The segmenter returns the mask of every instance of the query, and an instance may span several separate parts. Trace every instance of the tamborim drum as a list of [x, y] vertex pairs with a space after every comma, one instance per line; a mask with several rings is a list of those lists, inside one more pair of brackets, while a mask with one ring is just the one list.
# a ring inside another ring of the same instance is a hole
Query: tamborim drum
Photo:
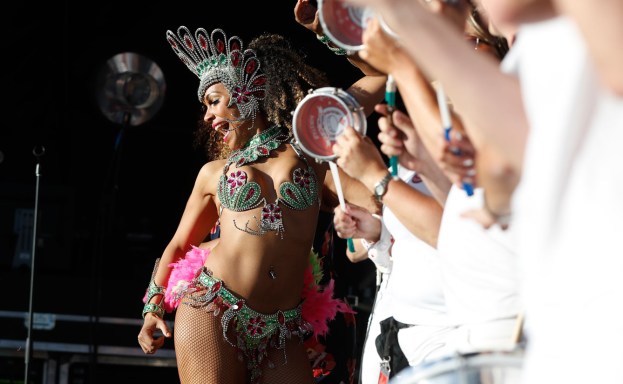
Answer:
[[417, 366], [412, 366], [404, 369], [391, 379], [390, 384], [520, 384], [523, 360], [523, 354], [515, 352], [490, 352], [484, 353], [458, 354], [454, 356], [446, 357], [435, 361], [427, 362]]
[[302, 150], [318, 160], [327, 161], [333, 161], [336, 157], [332, 150], [332, 146], [343, 132], [346, 126], [350, 126], [363, 135], [366, 135], [367, 123], [366, 118], [362, 108], [354, 97], [342, 89], [333, 87], [323, 87], [312, 91], [297, 105], [293, 117], [293, 133]]
[[322, 26], [324, 33], [330, 38], [333, 43], [347, 51], [353, 52], [362, 49], [362, 36], [368, 18], [373, 16], [373, 12], [369, 8], [356, 6], [344, 0], [318, 0], [318, 4], [319, 20]]

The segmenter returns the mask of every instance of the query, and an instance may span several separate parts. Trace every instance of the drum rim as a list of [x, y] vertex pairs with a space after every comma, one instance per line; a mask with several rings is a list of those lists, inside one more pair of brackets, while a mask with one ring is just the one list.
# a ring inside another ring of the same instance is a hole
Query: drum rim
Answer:
[[[438, 360], [429, 361], [420, 365], [406, 367], [405, 372], [408, 376], [402, 376], [400, 380], [395, 381], [395, 384], [417, 384], [416, 381], [427, 379], [433, 379], [443, 374], [457, 371], [463, 368], [479, 368], [484, 367], [493, 362], [498, 364], [503, 363], [499, 367], [517, 368], [521, 369], [523, 365], [523, 356], [515, 354], [483, 353], [476, 353], [472, 354], [460, 354], [443, 357]], [[498, 367], [498, 365], [494, 365], [493, 367]]]
[[[330, 97], [337, 101], [343, 108], [351, 114], [348, 117], [350, 125], [361, 134], [365, 135], [367, 130], [367, 121], [356, 99], [350, 94], [341, 88], [337, 87], [322, 87], [310, 91], [298, 104], [293, 114], [292, 124], [294, 137], [301, 148], [306, 154], [318, 160], [333, 161], [338, 157], [334, 155], [319, 155], [310, 150], [300, 139], [297, 126], [297, 121], [303, 105], [310, 100], [317, 97]], [[360, 127], [354, 127], [355, 122], [354, 116], [356, 113], [359, 115]], [[346, 98], [352, 105], [348, 105], [345, 101]]]
[[364, 48], [363, 43], [358, 45], [352, 45], [346, 44], [336, 37], [327, 23], [323, 15], [324, 14], [323, 9], [323, 3], [326, 1], [335, 1], [333, 0], [318, 0], [319, 20], [322, 27], [324, 33], [330, 38], [333, 43], [339, 47], [344, 49], [350, 52], [358, 51]]

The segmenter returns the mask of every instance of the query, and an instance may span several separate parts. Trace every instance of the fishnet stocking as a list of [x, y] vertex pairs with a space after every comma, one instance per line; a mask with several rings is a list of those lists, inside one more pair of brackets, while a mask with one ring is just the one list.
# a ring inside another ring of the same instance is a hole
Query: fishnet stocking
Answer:
[[[300, 343], [298, 336], [293, 336], [293, 338], [286, 341], [286, 348], [287, 364], [284, 365], [284, 350], [272, 349], [268, 352], [268, 359], [262, 363], [263, 371], [261, 382], [264, 384], [312, 384], [316, 381], [313, 379], [312, 370], [304, 345]], [[274, 362], [274, 368], [267, 368], [268, 360]]]
[[[178, 371], [182, 384], [248, 384], [251, 372], [247, 372], [246, 361], [240, 361], [238, 357], [239, 351], [224, 340], [220, 322], [221, 316], [216, 316], [202, 308], [193, 308], [183, 300], [176, 310], [174, 333], [174, 339]], [[291, 340], [286, 340], [286, 348], [287, 364], [284, 365], [284, 351], [277, 349], [269, 349], [268, 356], [262, 363], [262, 373], [261, 384], [314, 384], [311, 367], [303, 344], [300, 343], [298, 337], [294, 336]], [[236, 337], [231, 327], [228, 332], [229, 340], [235, 343]], [[270, 362], [274, 363], [274, 368], [269, 368]]]
[[174, 342], [179, 376], [182, 384], [237, 383], [246, 384], [246, 368], [245, 363], [238, 360], [236, 348], [232, 346], [224, 340], [219, 316], [215, 316], [211, 313], [199, 308], [194, 308], [182, 302], [176, 310], [174, 333]]

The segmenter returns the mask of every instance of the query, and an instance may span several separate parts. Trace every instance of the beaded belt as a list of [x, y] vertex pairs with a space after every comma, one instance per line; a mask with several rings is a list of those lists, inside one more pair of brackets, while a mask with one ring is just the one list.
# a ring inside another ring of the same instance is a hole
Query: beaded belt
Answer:
[[[285, 357], [285, 340], [295, 335], [299, 337], [302, 343], [304, 338], [312, 329], [311, 325], [302, 319], [302, 303], [295, 308], [270, 314], [259, 313], [246, 305], [245, 300], [238, 297], [226, 288], [223, 281], [213, 276], [211, 271], [204, 267], [192, 284], [195, 292], [202, 292], [196, 295], [186, 295], [184, 302], [194, 307], [204, 307], [216, 316], [222, 313], [221, 322], [224, 340], [241, 351], [247, 359], [247, 367], [252, 373], [252, 382], [257, 383], [261, 374], [260, 365], [267, 354], [267, 347], [272, 346], [278, 349], [284, 349], [284, 359]], [[228, 339], [227, 334], [230, 324], [234, 327], [237, 343], [233, 343]], [[206, 289], [204, 294], [202, 287]]]

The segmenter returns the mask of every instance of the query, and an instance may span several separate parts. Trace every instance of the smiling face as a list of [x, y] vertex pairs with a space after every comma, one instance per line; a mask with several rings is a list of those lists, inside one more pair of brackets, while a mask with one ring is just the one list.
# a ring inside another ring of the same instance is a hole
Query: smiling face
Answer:
[[219, 133], [223, 141], [232, 151], [241, 148], [255, 133], [246, 128], [252, 123], [250, 120], [239, 120], [240, 113], [235, 103], [231, 107], [227, 107], [230, 101], [230, 95], [225, 86], [221, 83], [215, 83], [206, 89], [203, 100], [206, 111], [203, 119], [207, 125]]

